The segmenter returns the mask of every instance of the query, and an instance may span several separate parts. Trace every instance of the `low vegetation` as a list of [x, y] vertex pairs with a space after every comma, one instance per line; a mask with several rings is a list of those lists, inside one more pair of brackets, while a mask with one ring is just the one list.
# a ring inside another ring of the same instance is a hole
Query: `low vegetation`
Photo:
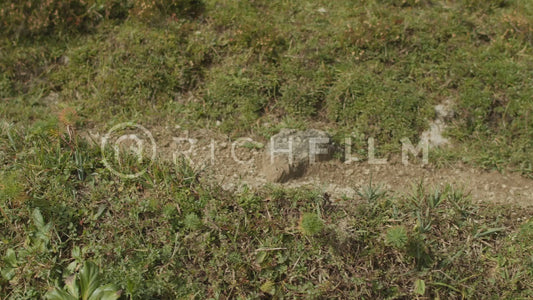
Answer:
[[[108, 171], [99, 160], [99, 150], [81, 142], [72, 144], [67, 135], [55, 135], [48, 130], [35, 128], [31, 134], [10, 126], [3, 130], [1, 147], [3, 154], [1, 219], [2, 237], [1, 294], [13, 298], [37, 298], [48, 292], [49, 299], [72, 299], [58, 297], [73, 290], [84, 290], [77, 282], [89, 271], [102, 289], [115, 296], [119, 289], [123, 297], [136, 299], [296, 297], [301, 298], [399, 298], [419, 296], [447, 298], [528, 298], [533, 296], [530, 288], [533, 268], [531, 253], [533, 249], [531, 210], [517, 210], [510, 206], [474, 205], [465, 194], [451, 186], [441, 189], [414, 185], [411, 194], [394, 196], [375, 185], [364, 187], [355, 199], [331, 199], [329, 195], [315, 190], [290, 190], [269, 186], [257, 191], [248, 189], [232, 194], [202, 180], [192, 169], [163, 162], [156, 164], [141, 178], [124, 181]], [[83, 264], [101, 265], [100, 273], [92, 266]]]
[[348, 1], [229, 1], [194, 0], [152, 1], [101, 0], [73, 1], [8, 1], [0, 3], [0, 274], [0, 299], [153, 299], [314, 298], [364, 299], [431, 298], [513, 299], [533, 297], [533, 223], [531, 209], [500, 205], [471, 203], [469, 195], [453, 187], [413, 186], [411, 194], [401, 195], [370, 184], [352, 198], [334, 199], [321, 190], [285, 189], [274, 186], [229, 192], [202, 177], [202, 173], [187, 165], [156, 161], [143, 176], [131, 180], [117, 177], [103, 166], [101, 150], [80, 137], [92, 129], [103, 132], [119, 122], [134, 121], [149, 127], [179, 125], [184, 129], [203, 127], [241, 137], [247, 134], [269, 137], [281, 128], [323, 127], [336, 137], [352, 134], [359, 144], [374, 136], [381, 151], [396, 152], [401, 138], [416, 142], [434, 115], [434, 106], [450, 98], [455, 114], [446, 133], [455, 147], [432, 153], [442, 161], [467, 163], [474, 167], [514, 171], [533, 176], [533, 115], [533, 3], [527, 0], [453, 1], [398, 0]]

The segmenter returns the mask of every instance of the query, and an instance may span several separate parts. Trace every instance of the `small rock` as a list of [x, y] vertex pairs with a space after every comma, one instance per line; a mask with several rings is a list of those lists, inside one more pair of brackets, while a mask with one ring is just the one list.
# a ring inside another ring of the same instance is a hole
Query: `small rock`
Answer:
[[[270, 141], [264, 149], [262, 173], [268, 181], [281, 183], [303, 175], [308, 165], [317, 161], [324, 161], [330, 159], [333, 152], [330, 136], [324, 131], [312, 129], [301, 131], [288, 129], [284, 129], [272, 137]], [[315, 142], [315, 154], [310, 156], [312, 142]], [[290, 161], [288, 152], [291, 146], [292, 141], [292, 162]]]
[[69, 57], [65, 55], [61, 56], [59, 59], [59, 63], [64, 65], [68, 65], [70, 61]]
[[48, 104], [57, 105], [59, 97], [59, 94], [55, 92], [50, 92], [48, 95], [42, 98], [42, 101]]

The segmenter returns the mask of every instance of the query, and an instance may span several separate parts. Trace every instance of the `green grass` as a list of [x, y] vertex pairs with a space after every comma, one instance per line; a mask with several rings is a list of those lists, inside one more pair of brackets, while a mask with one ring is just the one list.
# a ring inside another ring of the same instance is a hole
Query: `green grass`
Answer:
[[461, 161], [487, 169], [511, 169], [530, 177], [533, 171], [533, 101], [533, 4], [528, 0], [454, 1], [203, 1], [173, 1], [177, 5], [142, 11], [117, 0], [88, 9], [79, 28], [63, 19], [38, 13], [52, 23], [33, 23], [15, 14], [3, 19], [0, 40], [0, 257], [0, 298], [39, 298], [55, 286], [62, 288], [66, 279], [90, 261], [101, 267], [100, 284], [116, 284], [125, 299], [226, 298], [412, 298], [418, 295], [445, 298], [530, 298], [533, 272], [531, 210], [503, 206], [473, 205], [466, 196], [450, 187], [438, 192], [422, 186], [409, 197], [369, 186], [341, 207], [328, 203], [320, 190], [286, 190], [268, 187], [231, 194], [207, 181], [185, 164], [155, 163], [142, 178], [123, 180], [113, 175], [103, 166], [100, 150], [66, 134], [66, 127], [82, 132], [93, 130], [104, 132], [119, 122], [132, 121], [146, 126], [179, 125], [186, 129], [219, 125], [219, 130], [234, 136], [259, 135], [267, 138], [281, 128], [324, 126], [340, 141], [353, 131], [359, 144], [367, 137], [376, 137], [379, 151], [397, 153], [399, 140], [406, 137], [415, 143], [434, 115], [433, 106], [450, 97], [456, 113], [447, 133], [455, 145], [453, 149], [434, 151], [432, 159], [440, 164]]
[[[266, 122], [276, 128], [319, 121], [328, 125], [333, 134], [355, 132], [360, 135], [377, 138], [384, 151], [397, 152], [399, 140], [404, 136], [416, 141], [433, 115], [433, 106], [448, 98], [453, 99], [456, 117], [448, 134], [461, 146], [455, 156], [487, 168], [503, 168], [511, 166], [527, 174], [531, 174], [532, 88], [532, 6], [528, 1], [460, 1], [373, 1], [366, 3], [352, 1], [337, 3], [323, 2], [206, 2], [203, 13], [194, 19], [161, 19], [159, 23], [142, 22], [132, 17], [118, 24], [114, 19], [101, 22], [92, 32], [30, 39], [6, 37], [2, 43], [0, 90], [2, 97], [11, 102], [1, 116], [9, 121], [33, 121], [68, 106], [76, 109], [81, 117], [81, 126], [103, 128], [111, 121], [141, 121], [148, 125], [173, 121], [185, 126], [210, 126], [217, 121], [222, 121], [221, 130], [237, 135], [255, 132], [268, 137], [273, 132], [260, 125]], [[58, 96], [54, 105], [41, 99], [51, 93]], [[33, 110], [22, 110], [29, 105]]]
[[[20, 129], [11, 128], [12, 143], [3, 131], [0, 148], [3, 154], [1, 202], [1, 251], [3, 255], [1, 289], [4, 298], [36, 298], [54, 286], [59, 286], [88, 260], [100, 266], [100, 284], [112, 283], [120, 289], [124, 297], [137, 299], [214, 298], [252, 298], [261, 296], [331, 298], [390, 298], [413, 297], [416, 282], [420, 294], [420, 279], [425, 283], [424, 296], [445, 298], [527, 298], [533, 296], [531, 288], [531, 252], [533, 248], [531, 211], [508, 206], [474, 205], [461, 191], [449, 186], [442, 190], [433, 190], [420, 186], [409, 195], [400, 197], [379, 193], [370, 199], [360, 197], [345, 200], [342, 206], [332, 205], [320, 191], [280, 189], [267, 186], [257, 191], [245, 190], [235, 195], [193, 177], [184, 165], [176, 167], [164, 162], [155, 163], [143, 178], [122, 181], [107, 170], [99, 160], [99, 150], [83, 143], [70, 144], [52, 133], [40, 131], [31, 136]], [[75, 152], [87, 163], [79, 164]]]

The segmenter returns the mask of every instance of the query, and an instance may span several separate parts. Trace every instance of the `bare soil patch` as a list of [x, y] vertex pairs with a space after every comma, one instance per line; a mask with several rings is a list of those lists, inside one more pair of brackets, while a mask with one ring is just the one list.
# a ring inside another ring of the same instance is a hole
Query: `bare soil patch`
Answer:
[[[400, 197], [407, 196], [415, 191], [417, 185], [422, 184], [427, 188], [444, 188], [449, 184], [469, 195], [474, 202], [486, 202], [502, 204], [513, 204], [523, 206], [533, 206], [533, 181], [516, 173], [508, 172], [487, 171], [458, 163], [444, 167], [437, 167], [431, 164], [421, 165], [420, 160], [411, 157], [412, 164], [406, 165], [393, 161], [384, 165], [372, 165], [367, 162], [354, 162], [347, 164], [335, 158], [328, 161], [319, 161], [309, 165], [296, 176], [288, 179], [283, 183], [271, 182], [264, 165], [267, 141], [258, 139], [232, 139], [228, 136], [209, 130], [184, 131], [176, 128], [171, 129], [151, 128], [158, 145], [158, 158], [165, 160], [187, 159], [201, 174], [204, 179], [216, 182], [227, 190], [237, 190], [245, 186], [255, 188], [270, 184], [292, 188], [307, 187], [320, 189], [336, 200], [349, 199], [358, 199], [357, 191], [371, 184], [380, 186], [391, 194]], [[93, 134], [93, 138], [102, 138]], [[280, 167], [276, 164], [272, 167]]]

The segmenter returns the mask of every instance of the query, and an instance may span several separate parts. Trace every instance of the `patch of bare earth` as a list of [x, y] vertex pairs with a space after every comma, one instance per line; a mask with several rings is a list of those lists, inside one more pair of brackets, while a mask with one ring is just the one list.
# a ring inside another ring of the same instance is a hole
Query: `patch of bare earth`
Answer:
[[[381, 165], [372, 165], [365, 161], [348, 164], [334, 158], [328, 161], [319, 161], [308, 165], [295, 176], [287, 178], [284, 183], [270, 181], [268, 172], [268, 161], [264, 158], [268, 147], [267, 141], [238, 139], [231, 139], [227, 136], [210, 130], [185, 131], [178, 129], [167, 129], [151, 129], [158, 146], [158, 158], [164, 160], [187, 159], [201, 174], [202, 178], [220, 184], [225, 190], [238, 190], [244, 186], [258, 188], [267, 184], [272, 184], [292, 188], [307, 187], [320, 189], [336, 200], [347, 199], [358, 200], [357, 191], [369, 185], [381, 186], [391, 195], [399, 197], [409, 196], [415, 191], [417, 185], [422, 184], [427, 189], [438, 188], [442, 190], [449, 184], [469, 195], [474, 202], [508, 203], [523, 206], [533, 206], [533, 181], [516, 173], [503, 173], [478, 169], [458, 163], [448, 167], [437, 167], [430, 164], [422, 165], [419, 158], [410, 157], [410, 165], [405, 165], [399, 162], [393, 162]], [[277, 154], [282, 157], [288, 154]]]

